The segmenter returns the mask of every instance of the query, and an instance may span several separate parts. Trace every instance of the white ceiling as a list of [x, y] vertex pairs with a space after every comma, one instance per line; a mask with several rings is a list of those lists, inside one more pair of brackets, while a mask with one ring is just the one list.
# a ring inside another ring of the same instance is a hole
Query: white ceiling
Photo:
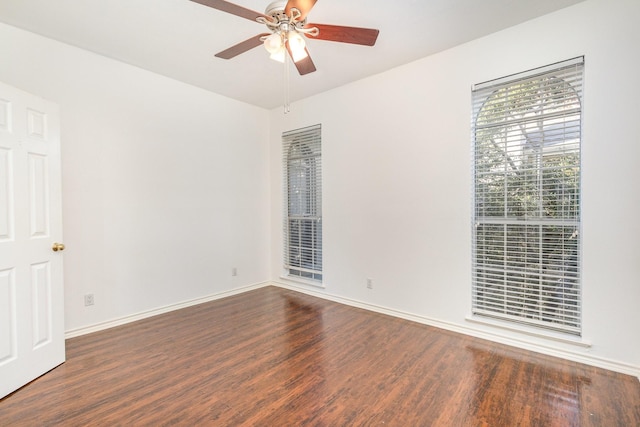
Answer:
[[[186, 0], [0, 0], [0, 21], [63, 42], [260, 107], [274, 108], [283, 102], [283, 65], [269, 59], [266, 51], [260, 46], [230, 60], [217, 59], [214, 54], [264, 31], [265, 26]], [[375, 47], [368, 47], [310, 39], [307, 44], [317, 70], [302, 77], [292, 68], [290, 86], [292, 101], [313, 95], [412, 61], [582, 1], [577, 0], [319, 0], [308, 16], [309, 22], [375, 28], [381, 30]], [[240, 6], [263, 13], [270, 0], [233, 0]]]

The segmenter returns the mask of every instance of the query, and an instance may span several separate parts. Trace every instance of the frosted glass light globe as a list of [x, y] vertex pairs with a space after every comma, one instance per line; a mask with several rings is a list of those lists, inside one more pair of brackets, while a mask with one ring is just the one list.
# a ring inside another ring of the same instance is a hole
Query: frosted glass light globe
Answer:
[[282, 47], [282, 40], [280, 34], [276, 33], [273, 33], [264, 40], [264, 44], [265, 48], [270, 54], [274, 54], [278, 52]]
[[309, 57], [305, 49], [306, 44], [304, 38], [298, 33], [293, 31], [289, 31], [288, 38], [289, 48], [294, 62], [297, 62], [304, 58]]
[[290, 31], [288, 35], [288, 40], [290, 49], [294, 51], [304, 49], [306, 44], [304, 39], [299, 33], [294, 31]]
[[270, 59], [274, 60], [278, 62], [284, 63], [285, 61], [285, 51], [284, 47], [281, 47], [277, 52], [273, 53], [270, 54]]

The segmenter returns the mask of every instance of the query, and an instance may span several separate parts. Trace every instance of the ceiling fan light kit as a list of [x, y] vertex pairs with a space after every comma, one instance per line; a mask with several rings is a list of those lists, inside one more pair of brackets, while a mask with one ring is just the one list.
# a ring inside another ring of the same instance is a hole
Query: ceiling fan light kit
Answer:
[[265, 11], [265, 15], [272, 19], [261, 16], [256, 17], [256, 21], [265, 25], [272, 31], [271, 35], [264, 37], [264, 45], [267, 51], [271, 54], [271, 58], [282, 62], [284, 59], [284, 54], [287, 44], [293, 60], [296, 63], [308, 57], [306, 49], [306, 43], [301, 34], [316, 36], [320, 31], [315, 27], [309, 28], [305, 28], [306, 20], [299, 20], [302, 15], [301, 11], [291, 6], [289, 15], [285, 12], [287, 4], [287, 1], [277, 1], [268, 5]]

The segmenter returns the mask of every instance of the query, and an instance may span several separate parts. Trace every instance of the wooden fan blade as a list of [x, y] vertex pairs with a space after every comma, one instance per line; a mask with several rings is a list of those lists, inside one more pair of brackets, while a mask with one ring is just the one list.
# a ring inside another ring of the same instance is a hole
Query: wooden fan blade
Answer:
[[321, 24], [309, 24], [304, 27], [308, 28], [317, 27], [320, 33], [317, 36], [307, 35], [307, 37], [323, 40], [371, 46], [375, 45], [380, 30], [374, 29]]
[[[307, 54], [307, 57], [300, 60], [294, 63], [300, 75], [305, 75], [316, 71], [316, 68], [306, 47], [305, 46], [305, 50]], [[289, 47], [288, 42], [286, 45], [289, 54], [293, 62], [293, 56]]]
[[264, 43], [259, 39], [262, 37], [267, 36], [271, 33], [262, 33], [235, 45], [227, 49], [216, 54], [215, 56], [224, 59], [230, 59]]
[[288, 0], [288, 1], [285, 7], [285, 12], [289, 17], [292, 7], [300, 11], [301, 15], [297, 20], [302, 22], [306, 17], [309, 12], [313, 7], [318, 0]]
[[223, 0], [191, 0], [191, 1], [225, 12], [241, 17], [248, 19], [255, 22], [257, 17], [264, 17], [270, 20], [270, 18], [261, 13], [245, 8]]

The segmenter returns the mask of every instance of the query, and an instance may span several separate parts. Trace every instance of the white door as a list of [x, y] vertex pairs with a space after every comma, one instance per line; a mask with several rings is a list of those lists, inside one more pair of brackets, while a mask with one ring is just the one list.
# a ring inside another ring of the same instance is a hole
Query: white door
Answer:
[[56, 105], [0, 82], [0, 398], [62, 363], [65, 359], [62, 263], [61, 244], [62, 234], [59, 120], [59, 110]]

